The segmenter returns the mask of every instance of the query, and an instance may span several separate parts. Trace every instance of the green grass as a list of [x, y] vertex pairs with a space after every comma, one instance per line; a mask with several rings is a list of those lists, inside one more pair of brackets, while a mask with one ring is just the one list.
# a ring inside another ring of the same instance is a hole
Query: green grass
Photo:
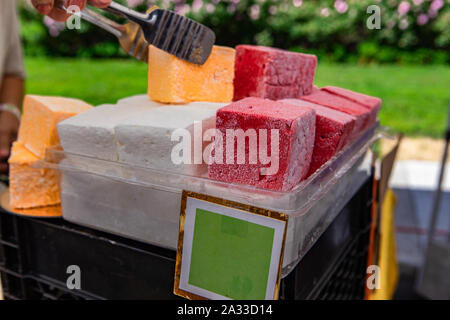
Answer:
[[118, 99], [132, 95], [145, 93], [147, 89], [147, 64], [130, 59], [124, 60], [99, 60], [77, 59], [55, 59], [27, 58], [26, 63], [27, 75], [26, 92], [30, 94], [51, 95], [79, 98], [91, 104], [96, 105], [107, 103], [115, 103]]
[[319, 64], [316, 82], [319, 86], [332, 84], [383, 98], [383, 104], [379, 116], [382, 125], [390, 127], [394, 132], [402, 132], [408, 135], [417, 136], [421, 135], [435, 137], [442, 137], [444, 133], [446, 124], [447, 107], [450, 97], [450, 65], [429, 65], [425, 66], [407, 65], [341, 65]]
[[[335, 85], [380, 97], [384, 100], [380, 115], [381, 123], [396, 132], [403, 132], [408, 135], [438, 137], [442, 136], [445, 129], [447, 103], [450, 98], [450, 66], [435, 65], [421, 66], [393, 65], [352, 65], [319, 63], [316, 79], [316, 84], [320, 86], [329, 85]], [[56, 95], [80, 98], [94, 105], [114, 102], [118, 99], [132, 95], [145, 93], [147, 85], [147, 65], [131, 60], [89, 60], [28, 58], [26, 63], [28, 75], [27, 86], [27, 93], [46, 95]]]

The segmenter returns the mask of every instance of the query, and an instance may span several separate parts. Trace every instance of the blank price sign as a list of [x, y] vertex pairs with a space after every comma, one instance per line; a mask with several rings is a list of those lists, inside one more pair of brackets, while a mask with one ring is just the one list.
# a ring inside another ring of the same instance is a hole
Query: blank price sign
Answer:
[[191, 299], [250, 299], [255, 300], [270, 299], [277, 299], [278, 295], [288, 215], [188, 191], [183, 191], [182, 198], [179, 235], [175, 275], [174, 293], [183, 297]]

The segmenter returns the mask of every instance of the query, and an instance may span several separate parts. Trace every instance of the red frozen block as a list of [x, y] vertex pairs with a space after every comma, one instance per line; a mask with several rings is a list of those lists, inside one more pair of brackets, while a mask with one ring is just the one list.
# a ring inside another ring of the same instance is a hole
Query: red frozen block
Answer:
[[347, 99], [353, 102], [355, 102], [373, 111], [373, 115], [375, 115], [374, 119], [372, 119], [372, 123], [376, 123], [376, 117], [381, 107], [382, 100], [379, 98], [356, 92], [346, 89], [333, 86], [327, 86], [322, 88], [322, 90], [326, 91], [333, 94]]
[[376, 118], [376, 109], [371, 110], [359, 104], [342, 97], [335, 95], [321, 89], [320, 91], [317, 91], [310, 95], [304, 96], [300, 99], [317, 104], [351, 115], [355, 117], [355, 122], [353, 131], [351, 140], [356, 137], [362, 132], [368, 128], [374, 118]]
[[214, 162], [209, 165], [209, 177], [221, 181], [251, 185], [272, 190], [286, 191], [291, 189], [307, 176], [309, 169], [314, 145], [315, 133], [315, 111], [307, 108], [299, 108], [289, 104], [258, 98], [246, 98], [219, 109], [216, 118], [216, 135], [214, 141]]
[[314, 85], [313, 84], [313, 88], [311, 93], [313, 93], [320, 90], [320, 88], [318, 86]]
[[277, 100], [287, 98], [299, 98], [303, 95], [309, 95], [313, 90], [313, 84], [317, 63], [317, 57], [314, 55], [292, 52], [268, 47], [247, 45], [237, 45], [236, 50], [234, 84], [234, 101], [249, 97], [256, 97]]
[[380, 98], [371, 96], [357, 92], [342, 88], [333, 86], [327, 86], [322, 88], [322, 90], [326, 91], [331, 93], [348, 99], [369, 108], [380, 108], [382, 101]]
[[285, 99], [280, 101], [282, 102], [294, 105], [302, 108], [313, 109], [316, 113], [316, 123], [315, 140], [312, 158], [308, 176], [312, 174], [333, 156], [338, 151], [342, 149], [347, 143], [351, 137], [355, 122], [355, 117], [332, 109], [298, 99]]

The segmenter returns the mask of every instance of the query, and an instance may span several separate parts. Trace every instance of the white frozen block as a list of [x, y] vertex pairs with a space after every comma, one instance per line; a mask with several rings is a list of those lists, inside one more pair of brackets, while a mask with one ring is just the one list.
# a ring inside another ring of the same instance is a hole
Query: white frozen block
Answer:
[[63, 218], [69, 221], [97, 229], [146, 242], [159, 246], [172, 249], [176, 249], [178, 234], [179, 210], [181, 203], [180, 192], [173, 192], [161, 190], [157, 188], [148, 188], [107, 178], [102, 176], [81, 171], [66, 171], [62, 170], [62, 187], [61, 194]]
[[143, 105], [143, 106], [155, 104], [162, 105], [162, 106], [165, 104], [162, 104], [152, 101], [147, 94], [139, 94], [141, 95], [136, 95], [124, 98], [117, 101], [117, 105], [126, 105], [130, 106]]
[[76, 116], [67, 119], [58, 124], [58, 132], [62, 147], [67, 152], [73, 153], [105, 160], [116, 161], [117, 157], [116, 145], [114, 131], [114, 126], [122, 120], [134, 114], [138, 113], [161, 106], [161, 104], [149, 100], [148, 103], [142, 104], [125, 103], [116, 105], [107, 104], [96, 107]]
[[[202, 151], [207, 144], [202, 141], [203, 135], [206, 130], [215, 127], [215, 118], [216, 112], [223, 104], [213, 104], [203, 103], [199, 105], [192, 104], [186, 105], [166, 105], [165, 107], [148, 110], [130, 117], [118, 124], [115, 128], [116, 136], [118, 144], [118, 151], [119, 161], [125, 163], [139, 166], [171, 171], [182, 172], [198, 175], [197, 169], [206, 170], [205, 163], [201, 160], [202, 164], [195, 165], [193, 149], [195, 143], [200, 143]], [[185, 166], [185, 163], [174, 163], [171, 156], [174, 146], [180, 143], [181, 140], [176, 141], [172, 141], [172, 133], [178, 129], [185, 129], [184, 132], [189, 132], [191, 150], [191, 162], [192, 166]], [[201, 135], [197, 134], [194, 140], [194, 127], [197, 133], [199, 128], [201, 128]], [[196, 138], [201, 140], [194, 141]]]

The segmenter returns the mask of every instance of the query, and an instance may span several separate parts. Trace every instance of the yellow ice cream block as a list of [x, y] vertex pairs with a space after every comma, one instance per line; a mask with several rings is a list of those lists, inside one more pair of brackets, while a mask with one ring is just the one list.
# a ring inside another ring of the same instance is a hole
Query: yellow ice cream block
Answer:
[[34, 168], [33, 164], [41, 159], [25, 148], [23, 144], [19, 142], [15, 142], [12, 148], [11, 155], [8, 161], [10, 165], [10, 207], [24, 209], [58, 204], [60, 203], [59, 182], [58, 172], [52, 169], [38, 168]]
[[59, 144], [59, 140], [57, 130], [57, 123], [83, 112], [92, 108], [92, 106], [83, 101], [77, 99], [57, 97], [52, 97], [32, 95], [26, 95], [24, 102], [23, 113], [19, 130], [18, 141], [24, 144], [26, 148], [40, 158], [44, 158], [46, 148], [54, 146]]
[[233, 97], [233, 85], [235, 52], [233, 48], [218, 46], [214, 46], [210, 55], [206, 62], [202, 65], [198, 65], [187, 62], [165, 52], [153, 46], [149, 46], [149, 63], [148, 94], [152, 100], [164, 103], [184, 103], [196, 101], [215, 102], [231, 102]]

